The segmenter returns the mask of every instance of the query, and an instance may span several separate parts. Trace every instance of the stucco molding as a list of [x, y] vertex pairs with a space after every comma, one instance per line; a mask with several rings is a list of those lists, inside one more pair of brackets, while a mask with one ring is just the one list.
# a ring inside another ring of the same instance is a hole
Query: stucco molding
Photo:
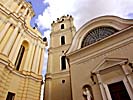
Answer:
[[[107, 47], [99, 50], [96, 52], [94, 52], [90, 54], [86, 54], [86, 56], [82, 56], [82, 53], [80, 53], [80, 56], [76, 56], [77, 53], [82, 52], [83, 52], [83, 54], [85, 53], [81, 50], [78, 51], [72, 54], [68, 55], [67, 54], [67, 58], [71, 58], [70, 64], [74, 64], [79, 63], [77, 64], [82, 63], [85, 61], [93, 58], [93, 59], [101, 55], [105, 55], [114, 51], [118, 49], [128, 45], [132, 43], [133, 43], [133, 37], [131, 37], [126, 40], [124, 40], [113, 45]], [[80, 57], [80, 59], [78, 58], [76, 57]], [[88, 48], [85, 49], [87, 50], [90, 48], [86, 49]]]
[[81, 43], [85, 35], [91, 30], [97, 27], [104, 26], [109, 26], [114, 28], [120, 31], [121, 30], [129, 27], [133, 25], [133, 20], [125, 19], [119, 18], [121, 17], [111, 16], [101, 16], [103, 17], [99, 17], [90, 21], [85, 24], [77, 31], [75, 36], [74, 37], [71, 45], [68, 51], [67, 52], [68, 55], [70, 53], [81, 48]]
[[102, 62], [95, 67], [96, 68], [92, 70], [92, 73], [99, 73], [100, 71], [104, 71], [105, 70], [113, 67], [117, 65], [122, 65], [128, 62], [128, 59], [126, 58], [105, 58]]

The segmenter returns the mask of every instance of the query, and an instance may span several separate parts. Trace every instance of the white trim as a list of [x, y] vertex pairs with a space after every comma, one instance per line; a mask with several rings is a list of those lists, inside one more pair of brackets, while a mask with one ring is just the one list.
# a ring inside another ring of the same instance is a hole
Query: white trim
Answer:
[[123, 82], [127, 90], [128, 94], [131, 99], [133, 99], [133, 93], [131, 88], [126, 77], [125, 79], [124, 77]]
[[122, 19], [122, 18], [115, 16], [101, 16], [103, 17], [99, 17], [92, 20], [83, 25], [76, 33], [75, 37], [74, 37], [71, 45], [67, 53], [69, 54], [69, 53], [74, 51], [78, 49], [80, 49], [81, 43], [82, 40], [86, 33], [92, 29], [94, 29], [96, 27], [105, 25], [113, 27], [119, 30], [121, 30], [127, 28], [127, 25], [131, 26], [129, 25], [133, 22], [130, 20]]
[[[102, 91], [103, 89], [101, 90], [101, 88], [100, 88], [101, 92], [104, 92], [107, 97], [108, 100], [112, 100], [111, 95], [109, 90], [108, 85], [113, 83], [115, 83], [120, 81], [122, 81], [124, 84], [129, 96], [132, 99], [133, 97], [132, 87], [130, 86], [130, 84], [124, 72], [123, 72], [122, 66], [121, 67], [119, 67], [121, 71], [121, 72], [123, 75], [117, 76], [110, 79], [110, 80], [105, 80], [104, 81], [102, 80], [102, 76], [101, 75], [104, 75], [99, 73], [100, 72], [100, 70], [98, 72], [96, 72], [97, 76], [99, 74], [99, 78], [97, 77], [99, 82], [99, 79], [101, 79], [100, 83], [101, 82], [100, 84], [102, 84], [103, 85], [104, 91]], [[101, 93], [102, 97], [104, 98], [104, 96], [103, 93]], [[109, 69], [105, 69], [101, 71], [105, 71]], [[116, 69], [114, 71], [118, 70], [118, 69]], [[112, 69], [113, 67], [111, 68]], [[103, 77], [105, 77], [103, 76]], [[106, 73], [105, 73], [106, 74]], [[99, 85], [100, 86], [100, 85]]]
[[[131, 37], [127, 39], [122, 41], [123, 42], [117, 43], [116, 44], [103, 49], [99, 50], [98, 51], [87, 55], [79, 59], [75, 59], [74, 61], [71, 61], [71, 64], [80, 63], [78, 62], [82, 63], [84, 60], [93, 58], [98, 57], [98, 56], [103, 54], [103, 55], [107, 53], [111, 52], [117, 49], [129, 44], [133, 42], [133, 38]], [[69, 54], [67, 56], [71, 55], [73, 54]], [[80, 51], [75, 51], [78, 52]]]
[[122, 81], [124, 84], [130, 98], [133, 98], [133, 94], [131, 89], [128, 83], [127, 84], [127, 79], [124, 77], [119, 78], [121, 77], [118, 78], [118, 76], [116, 79], [112, 79], [115, 81], [108, 81], [108, 83], [104, 84], [106, 83], [102, 83], [105, 85], [103, 85], [105, 89], [105, 91], [107, 95], [108, 100], [112, 100], [111, 95], [109, 90], [108, 85], [111, 84]]

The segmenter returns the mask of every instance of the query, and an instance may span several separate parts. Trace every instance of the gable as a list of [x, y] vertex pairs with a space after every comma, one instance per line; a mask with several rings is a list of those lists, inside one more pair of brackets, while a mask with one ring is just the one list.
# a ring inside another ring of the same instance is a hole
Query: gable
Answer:
[[85, 24], [78, 30], [73, 38], [72, 42], [68, 51], [67, 50], [67, 54], [68, 54], [75, 51], [79, 49], [81, 49], [82, 41], [83, 41], [85, 36], [87, 36], [88, 32], [89, 32], [99, 27], [110, 27], [116, 30], [120, 33], [120, 31], [122, 31], [124, 29], [129, 29], [127, 28], [133, 26], [133, 20], [124, 19], [114, 16], [103, 16], [98, 18], [97, 18], [90, 21]]
[[106, 69], [110, 68], [114, 66], [123, 64], [127, 62], [129, 60], [126, 58], [105, 58], [101, 63], [96, 66], [96, 67], [92, 72], [94, 73], [99, 72]]

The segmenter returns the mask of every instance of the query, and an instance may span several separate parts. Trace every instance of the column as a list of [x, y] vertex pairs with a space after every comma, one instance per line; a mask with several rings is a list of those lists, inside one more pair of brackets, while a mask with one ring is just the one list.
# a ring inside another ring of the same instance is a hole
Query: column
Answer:
[[132, 73], [132, 72], [129, 68], [128, 70], [129, 66], [123, 65], [122, 64], [122, 69], [127, 78], [128, 82], [129, 80], [130, 85], [132, 88], [133, 90], [133, 80], [131, 76], [130, 77], [130, 73]]
[[40, 67], [39, 64], [40, 66], [39, 62], [40, 64], [41, 54], [41, 47], [39, 46], [38, 54], [36, 62], [36, 66], [35, 70], [36, 72], [34, 73], [39, 74], [38, 71]]
[[96, 73], [96, 74], [100, 88], [103, 100], [108, 100], [106, 94], [105, 90], [103, 86], [101, 78], [99, 73]]
[[16, 39], [12, 49], [9, 55], [9, 60], [12, 61], [13, 64], [15, 64], [15, 63], [16, 57], [15, 59], [16, 53], [16, 48], [17, 48], [19, 44], [21, 39], [22, 33], [24, 30], [22, 30], [18, 35]]
[[18, 13], [22, 7], [23, 5], [23, 3], [20, 3], [20, 4], [16, 10], [16, 13]]
[[[6, 24], [6, 22], [3, 21], [3, 20], [0, 20], [0, 32], [1, 32]], [[0, 33], [1, 34], [1, 33]]]
[[26, 8], [23, 13], [22, 15], [24, 18], [27, 13], [28, 9], [28, 8]]
[[5, 47], [4, 48], [3, 53], [8, 56], [9, 52], [10, 52], [11, 48], [13, 45], [18, 33], [19, 29], [18, 25], [14, 30], [12, 34], [11, 35], [11, 36], [8, 41]]
[[11, 24], [12, 23], [8, 22], [7, 23], [3, 29], [0, 33], [0, 43], [1, 41], [5, 35], [5, 34], [9, 28]]
[[24, 69], [22, 70], [27, 71], [28, 71], [28, 70], [30, 66], [29, 65], [29, 61], [30, 61], [33, 48], [32, 43], [31, 45], [30, 43], [29, 48], [26, 58], [24, 65]]
[[28, 20], [30, 16], [30, 15], [30, 10], [27, 16]]
[[32, 67], [32, 63], [34, 58], [32, 57], [34, 57], [35, 49], [35, 44], [32, 44], [32, 49], [30, 57], [28, 64], [28, 71], [30, 72]]
[[41, 57], [40, 55], [41, 58], [39, 68], [39, 72], [38, 70], [40, 76], [42, 74], [42, 70], [44, 61], [44, 48], [41, 48]]
[[36, 69], [37, 65], [36, 67], [37, 63], [37, 58], [39, 51], [39, 46], [40, 45], [36, 44], [36, 47], [34, 56], [32, 66], [32, 72], [36, 72]]
[[30, 10], [28, 14], [29, 15], [27, 15], [25, 20], [28, 25], [30, 22], [31, 17], [30, 16]]

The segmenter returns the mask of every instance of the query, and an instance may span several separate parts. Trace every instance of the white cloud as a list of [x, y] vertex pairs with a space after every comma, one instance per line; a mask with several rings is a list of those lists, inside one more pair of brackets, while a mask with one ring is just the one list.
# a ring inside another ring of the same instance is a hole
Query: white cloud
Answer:
[[42, 72], [43, 78], [44, 78], [46, 73], [47, 67], [46, 68], [48, 60], [47, 57], [48, 59], [48, 50], [47, 47], [44, 55], [44, 60]]
[[[108, 15], [114, 15], [126, 18], [128, 18], [130, 13], [130, 18], [133, 11], [133, 0], [44, 0], [44, 3], [48, 3], [50, 5], [44, 11], [42, 15], [39, 15], [37, 20], [35, 21], [37, 22], [39, 27], [43, 29], [45, 28], [50, 29], [51, 27], [51, 25], [52, 21], [56, 21], [55, 20], [63, 15], [71, 14], [74, 18], [74, 23], [77, 29], [79, 29], [83, 24], [92, 19], [99, 16]], [[50, 35], [49, 37], [50, 31], [51, 30], [49, 30], [44, 33], [44, 36], [48, 37], [48, 42], [50, 39]]]
[[44, 3], [49, 3], [49, 7], [46, 7], [48, 8], [44, 10], [43, 15], [39, 15], [38, 20], [37, 18], [38, 25], [42, 28], [50, 28], [51, 26], [52, 21], [59, 17], [63, 16], [61, 15], [71, 14], [74, 18], [74, 22], [76, 27], [78, 28], [82, 25], [87, 21], [95, 17], [103, 15], [116, 15], [122, 17], [127, 17], [128, 13], [132, 13], [133, 11], [133, 0], [44, 0]]

